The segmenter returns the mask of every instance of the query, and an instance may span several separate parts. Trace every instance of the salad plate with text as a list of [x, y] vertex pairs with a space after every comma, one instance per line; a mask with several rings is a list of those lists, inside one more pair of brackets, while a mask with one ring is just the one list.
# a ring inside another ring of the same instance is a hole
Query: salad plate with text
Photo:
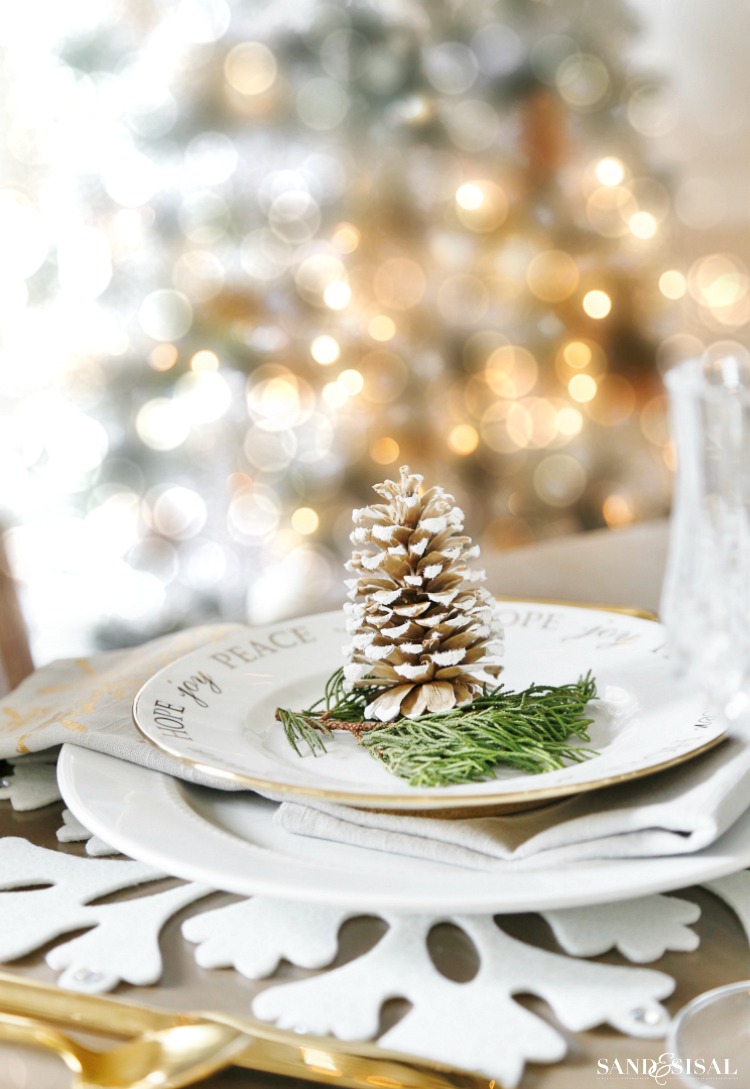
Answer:
[[508, 812], [649, 775], [695, 757], [721, 740], [725, 728], [706, 714], [697, 696], [678, 685], [666, 653], [664, 629], [657, 623], [639, 616], [579, 606], [533, 602], [500, 603], [506, 643], [505, 664], [500, 680], [508, 690], [521, 690], [533, 684], [571, 684], [591, 670], [598, 694], [588, 705], [587, 714], [592, 720], [587, 759], [556, 770], [532, 775], [498, 765], [493, 778], [468, 784], [416, 788], [392, 774], [343, 730], [325, 739], [325, 753], [300, 755], [291, 747], [275, 714], [279, 707], [302, 710], [320, 698], [327, 680], [342, 663], [342, 648], [347, 641], [342, 612], [338, 611], [244, 629], [223, 642], [194, 651], [157, 672], [139, 691], [132, 707], [136, 725], [148, 741], [177, 760], [234, 784], [279, 798], [320, 798], [358, 807], [443, 815]]

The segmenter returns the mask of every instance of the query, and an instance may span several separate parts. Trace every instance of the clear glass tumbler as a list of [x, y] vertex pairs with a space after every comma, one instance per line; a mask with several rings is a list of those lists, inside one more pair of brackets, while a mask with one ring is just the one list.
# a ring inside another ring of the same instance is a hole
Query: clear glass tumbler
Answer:
[[[660, 612], [667, 630], [670, 656], [686, 683], [703, 693], [710, 713], [721, 716], [731, 732], [750, 741], [750, 362], [731, 356], [709, 361], [692, 361], [678, 366], [666, 374], [677, 466], [667, 567]], [[712, 990], [690, 1002], [675, 1018], [667, 1042], [675, 1073], [683, 1086], [700, 1089], [750, 1085], [750, 980]]]
[[[680, 1078], [678, 1083], [689, 1089], [745, 1089], [750, 1083], [750, 982], [745, 981], [706, 992], [687, 1004], [673, 1020], [666, 1041], [666, 1058], [671, 1061], [671, 1073]], [[675, 1082], [664, 1078], [666, 1084], [674, 1086]]]
[[661, 604], [661, 615], [669, 636], [670, 656], [681, 674], [705, 695], [709, 705], [731, 725], [750, 734], [750, 361], [729, 356], [711, 361], [691, 361], [676, 367], [665, 375], [677, 464], [667, 569]]

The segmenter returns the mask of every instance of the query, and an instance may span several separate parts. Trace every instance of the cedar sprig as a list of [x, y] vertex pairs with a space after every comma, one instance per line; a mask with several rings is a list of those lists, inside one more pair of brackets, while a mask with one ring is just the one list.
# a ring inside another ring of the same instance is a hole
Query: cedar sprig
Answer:
[[323, 697], [302, 713], [283, 709], [276, 711], [290, 743], [301, 756], [299, 743], [306, 743], [313, 756], [326, 752], [324, 737], [330, 737], [332, 729], [343, 728], [353, 732], [361, 744], [393, 773], [417, 787], [442, 786], [490, 779], [499, 763], [532, 774], [560, 769], [570, 762], [581, 762], [594, 754], [593, 750], [569, 742], [573, 736], [585, 742], [590, 740], [588, 728], [593, 720], [585, 715], [587, 703], [596, 697], [596, 683], [589, 672], [575, 683], [557, 686], [533, 684], [520, 692], [509, 691], [502, 685], [486, 690], [468, 705], [385, 724], [364, 720], [364, 710], [378, 686], [345, 692], [343, 670], [339, 669], [327, 681]]

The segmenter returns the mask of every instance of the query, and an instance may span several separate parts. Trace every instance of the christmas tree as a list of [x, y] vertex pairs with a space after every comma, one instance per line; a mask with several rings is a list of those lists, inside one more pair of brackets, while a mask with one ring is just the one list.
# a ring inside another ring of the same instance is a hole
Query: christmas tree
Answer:
[[[218, 614], [262, 620], [321, 606], [339, 595], [351, 513], [387, 468], [406, 462], [457, 494], [484, 549], [651, 515], [665, 510], [667, 489], [662, 440], [645, 441], [638, 424], [638, 410], [655, 396], [661, 242], [670, 204], [667, 189], [650, 168], [632, 121], [649, 84], [628, 74], [622, 61], [635, 28], [625, 4], [531, 0], [269, 5], [187, 0], [148, 9], [134, 3], [104, 5], [95, 24], [57, 26], [60, 46], [45, 53], [51, 94], [35, 112], [25, 106], [20, 68], [10, 151], [25, 173], [26, 200], [48, 224], [48, 247], [28, 281], [66, 375], [46, 409], [55, 434], [70, 434], [70, 473], [59, 486], [86, 553], [105, 543], [112, 556], [96, 606], [116, 642]], [[32, 473], [52, 480], [43, 457]], [[34, 516], [24, 500], [16, 516]]]

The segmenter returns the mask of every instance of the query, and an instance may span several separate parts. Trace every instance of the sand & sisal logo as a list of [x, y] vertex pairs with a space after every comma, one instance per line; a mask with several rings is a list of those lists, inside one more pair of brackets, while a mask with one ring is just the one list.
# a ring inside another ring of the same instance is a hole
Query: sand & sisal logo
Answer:
[[616, 1057], [612, 1059], [598, 1059], [597, 1064], [597, 1075], [603, 1077], [619, 1077], [629, 1079], [649, 1077], [653, 1079], [656, 1086], [663, 1087], [668, 1086], [670, 1079], [688, 1076], [699, 1081], [705, 1079], [707, 1086], [712, 1085], [718, 1080], [730, 1084], [740, 1076], [732, 1059], [713, 1057], [678, 1058], [673, 1052], [666, 1052], [655, 1058], [621, 1059]]

